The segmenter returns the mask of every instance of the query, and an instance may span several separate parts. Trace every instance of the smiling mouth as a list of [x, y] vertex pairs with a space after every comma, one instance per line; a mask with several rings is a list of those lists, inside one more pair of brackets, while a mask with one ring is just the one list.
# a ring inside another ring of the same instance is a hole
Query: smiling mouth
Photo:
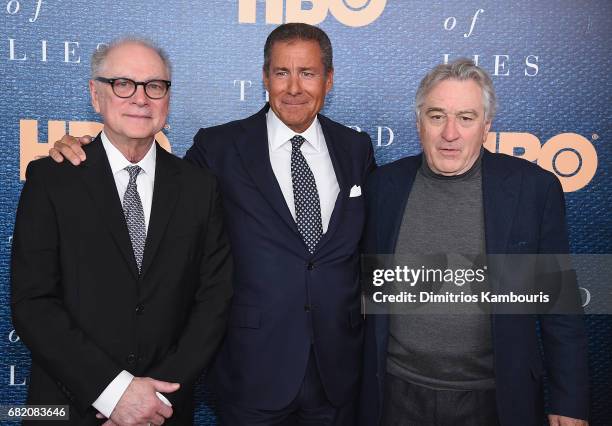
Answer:
[[300, 106], [304, 105], [308, 103], [308, 100], [301, 100], [295, 99], [292, 99], [288, 100], [282, 100], [282, 104], [288, 106]]

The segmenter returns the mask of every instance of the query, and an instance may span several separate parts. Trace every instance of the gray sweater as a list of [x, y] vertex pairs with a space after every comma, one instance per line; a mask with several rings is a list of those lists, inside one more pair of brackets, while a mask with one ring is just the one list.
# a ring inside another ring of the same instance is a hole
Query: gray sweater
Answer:
[[[389, 373], [409, 382], [437, 389], [467, 390], [488, 389], [494, 388], [493, 355], [491, 338], [490, 317], [480, 311], [476, 304], [463, 304], [456, 309], [462, 309], [461, 314], [453, 313], [454, 305], [447, 305], [449, 314], [431, 314], [391, 315], [387, 367]], [[448, 177], [435, 174], [427, 165], [423, 156], [423, 164], [416, 176], [405, 210], [396, 248], [396, 260], [422, 255], [445, 254], [448, 258], [448, 268], [473, 268], [474, 257], [485, 254], [484, 217], [482, 197], [481, 158], [465, 174]], [[482, 289], [473, 287], [475, 292]], [[470, 291], [467, 287], [460, 290]]]

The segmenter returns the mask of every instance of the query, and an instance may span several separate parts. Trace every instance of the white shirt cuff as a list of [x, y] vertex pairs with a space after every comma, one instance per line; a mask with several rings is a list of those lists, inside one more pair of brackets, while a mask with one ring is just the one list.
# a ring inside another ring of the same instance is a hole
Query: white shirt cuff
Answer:
[[134, 377], [134, 376], [127, 371], [123, 370], [109, 384], [92, 405], [97, 410], [107, 418], [110, 418], [112, 412]]

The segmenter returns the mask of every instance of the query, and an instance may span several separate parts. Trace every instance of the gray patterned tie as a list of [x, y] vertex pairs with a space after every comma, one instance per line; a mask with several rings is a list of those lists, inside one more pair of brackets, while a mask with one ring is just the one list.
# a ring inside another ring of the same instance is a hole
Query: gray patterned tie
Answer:
[[124, 169], [129, 173], [129, 182], [123, 198], [123, 203], [122, 205], [132, 245], [133, 250], [139, 273], [141, 272], [142, 262], [146, 238], [145, 218], [142, 203], [137, 189], [137, 185], [136, 181], [139, 174], [142, 170], [139, 166], [128, 166]]
[[291, 163], [291, 171], [297, 227], [310, 253], [312, 254], [323, 233], [322, 228], [320, 201], [314, 176], [300, 149], [302, 145], [306, 140], [300, 135], [296, 135], [290, 140], [292, 144]]

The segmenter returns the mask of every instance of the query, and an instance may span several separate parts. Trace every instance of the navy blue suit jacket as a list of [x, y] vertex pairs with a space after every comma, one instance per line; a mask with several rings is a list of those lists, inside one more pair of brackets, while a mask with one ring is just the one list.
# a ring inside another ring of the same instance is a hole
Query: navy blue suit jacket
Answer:
[[323, 384], [329, 400], [337, 406], [358, 395], [362, 353], [363, 319], [360, 309], [359, 264], [358, 246], [365, 221], [364, 197], [349, 197], [351, 186], [364, 186], [366, 177], [374, 166], [373, 152], [369, 136], [332, 121], [322, 115], [318, 116], [326, 141], [340, 190], [328, 228], [313, 254], [309, 254], [284, 199], [270, 164], [266, 123], [267, 106], [251, 117], [219, 126], [200, 130], [185, 158], [199, 165], [206, 165], [217, 177], [222, 191], [226, 226], [229, 232], [235, 261], [234, 296], [226, 338], [218, 355], [213, 373], [213, 382], [221, 399], [236, 405], [261, 409], [279, 409], [288, 405], [297, 394], [303, 379], [312, 344]]
[[[548, 401], [550, 413], [585, 419], [588, 413], [588, 385], [586, 336], [582, 316], [557, 315], [491, 315], [497, 402], [501, 425], [541, 426], [543, 413], [542, 379], [546, 368], [549, 387]], [[565, 218], [564, 196], [560, 183], [554, 175], [529, 162], [501, 154], [492, 154], [485, 150], [482, 160], [482, 184], [485, 227], [486, 254], [525, 253], [567, 253], [569, 249]], [[366, 209], [368, 218], [363, 243], [364, 253], [394, 254], [404, 210], [423, 156], [419, 155], [405, 158], [379, 168], [369, 177], [366, 189]], [[389, 326], [388, 315], [366, 315], [364, 371], [360, 409], [360, 424], [370, 426], [379, 425], [382, 409]], [[537, 329], [538, 319], [540, 323], [544, 355], [542, 360]]]

